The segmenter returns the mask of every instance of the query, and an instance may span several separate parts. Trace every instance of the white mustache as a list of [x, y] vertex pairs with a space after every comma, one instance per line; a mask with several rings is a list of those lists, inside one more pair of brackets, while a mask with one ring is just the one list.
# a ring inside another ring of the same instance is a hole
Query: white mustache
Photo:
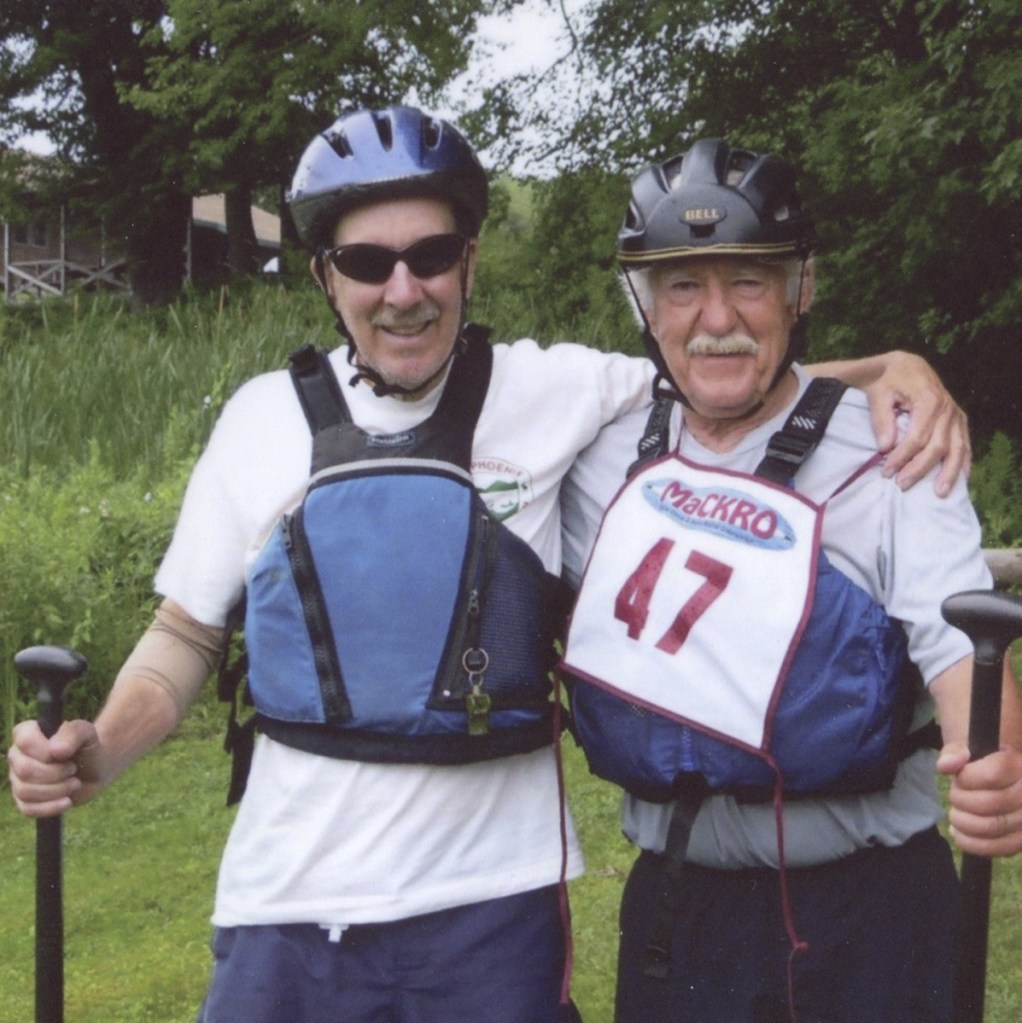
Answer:
[[758, 350], [758, 345], [751, 337], [738, 333], [732, 333], [722, 336], [715, 336], [704, 333], [696, 336], [686, 345], [686, 353], [691, 356], [740, 355], [755, 355]]

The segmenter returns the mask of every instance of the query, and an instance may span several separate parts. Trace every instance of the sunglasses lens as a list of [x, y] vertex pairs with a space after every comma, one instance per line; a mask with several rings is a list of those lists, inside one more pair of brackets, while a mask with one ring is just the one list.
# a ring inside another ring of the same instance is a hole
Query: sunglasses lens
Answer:
[[465, 241], [459, 234], [436, 235], [422, 240], [404, 250], [403, 257], [412, 273], [419, 278], [431, 278], [449, 270], [458, 262], [464, 249]]
[[356, 244], [333, 249], [329, 254], [331, 260], [338, 271], [351, 279], [364, 283], [378, 284], [386, 281], [390, 276], [400, 254], [381, 246], [369, 244]]
[[405, 262], [412, 273], [418, 278], [427, 279], [448, 271], [458, 262], [465, 247], [465, 239], [456, 233], [427, 237], [400, 251], [372, 244], [356, 244], [339, 247], [329, 251], [328, 255], [337, 270], [346, 277], [363, 283], [378, 284], [386, 282], [392, 274], [398, 260]]

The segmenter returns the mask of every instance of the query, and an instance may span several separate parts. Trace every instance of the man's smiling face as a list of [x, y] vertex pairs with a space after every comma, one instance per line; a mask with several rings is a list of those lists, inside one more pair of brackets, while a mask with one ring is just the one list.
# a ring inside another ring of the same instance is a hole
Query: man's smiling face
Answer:
[[[462, 310], [462, 275], [466, 270], [465, 289], [470, 291], [475, 257], [475, 240], [469, 240], [463, 257], [448, 270], [431, 277], [417, 278], [404, 261], [398, 261], [388, 279], [380, 284], [363, 283], [344, 276], [326, 259], [323, 283], [329, 297], [350, 332], [357, 350], [359, 363], [376, 370], [387, 383], [399, 385], [415, 393], [428, 390], [455, 346]], [[428, 198], [407, 198], [378, 202], [359, 207], [342, 217], [335, 231], [334, 246], [366, 243], [401, 250], [422, 239], [456, 232], [454, 213], [446, 202]]]
[[697, 415], [712, 421], [742, 416], [765, 401], [787, 350], [795, 311], [787, 302], [784, 267], [729, 257], [700, 257], [657, 268], [652, 273], [652, 307], [647, 310], [650, 326], [673, 378]]

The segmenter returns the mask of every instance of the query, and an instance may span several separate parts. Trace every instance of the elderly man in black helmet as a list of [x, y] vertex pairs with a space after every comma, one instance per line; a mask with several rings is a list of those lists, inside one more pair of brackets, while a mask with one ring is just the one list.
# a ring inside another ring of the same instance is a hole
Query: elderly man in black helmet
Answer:
[[215, 965], [201, 1023], [546, 1023], [569, 1011], [565, 980], [567, 916], [561, 880], [581, 872], [581, 853], [559, 791], [548, 675], [558, 616], [559, 487], [574, 458], [612, 419], [647, 404], [652, 374], [647, 362], [573, 345], [489, 344], [485, 331], [466, 322], [479, 231], [487, 206], [487, 178], [467, 141], [450, 124], [408, 106], [347, 114], [311, 142], [296, 172], [290, 204], [317, 282], [347, 343], [328, 353], [306, 348], [294, 354], [289, 372], [267, 373], [247, 383], [229, 401], [193, 474], [174, 536], [155, 583], [165, 602], [117, 679], [97, 723], [70, 721], [48, 741], [33, 723], [18, 726], [10, 756], [13, 795], [24, 813], [41, 817], [89, 800], [174, 728], [221, 654], [232, 609], [246, 595], [245, 632], [255, 729], [233, 722], [231, 735], [239, 760], [252, 756], [247, 786], [222, 860], [213, 915]]
[[588, 558], [565, 650], [576, 724], [594, 772], [625, 787], [624, 832], [641, 848], [622, 905], [616, 1023], [780, 1023], [790, 1019], [839, 1023], [935, 1023], [949, 1020], [957, 880], [949, 847], [936, 830], [942, 811], [934, 770], [951, 777], [951, 822], [961, 848], [984, 855], [1012, 854], [1022, 849], [1022, 724], [1017, 685], [1005, 663], [1002, 751], [967, 766], [966, 737], [972, 647], [939, 613], [942, 596], [992, 585], [963, 480], [945, 502], [925, 486], [903, 492], [884, 476], [863, 396], [832, 380], [811, 380], [799, 365], [813, 290], [812, 228], [786, 161], [703, 139], [684, 154], [639, 174], [619, 240], [619, 258], [638, 305], [662, 395], [651, 416], [630, 417], [608, 428], [576, 464], [565, 492], [566, 562], [577, 578]]

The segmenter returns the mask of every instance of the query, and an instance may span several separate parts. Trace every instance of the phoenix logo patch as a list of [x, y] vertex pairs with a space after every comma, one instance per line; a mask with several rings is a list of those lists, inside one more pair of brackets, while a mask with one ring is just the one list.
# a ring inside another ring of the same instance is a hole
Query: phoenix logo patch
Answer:
[[491, 514], [499, 521], [505, 521], [533, 502], [534, 493], [531, 477], [527, 471], [500, 458], [486, 457], [472, 460], [472, 475], [476, 488]]

